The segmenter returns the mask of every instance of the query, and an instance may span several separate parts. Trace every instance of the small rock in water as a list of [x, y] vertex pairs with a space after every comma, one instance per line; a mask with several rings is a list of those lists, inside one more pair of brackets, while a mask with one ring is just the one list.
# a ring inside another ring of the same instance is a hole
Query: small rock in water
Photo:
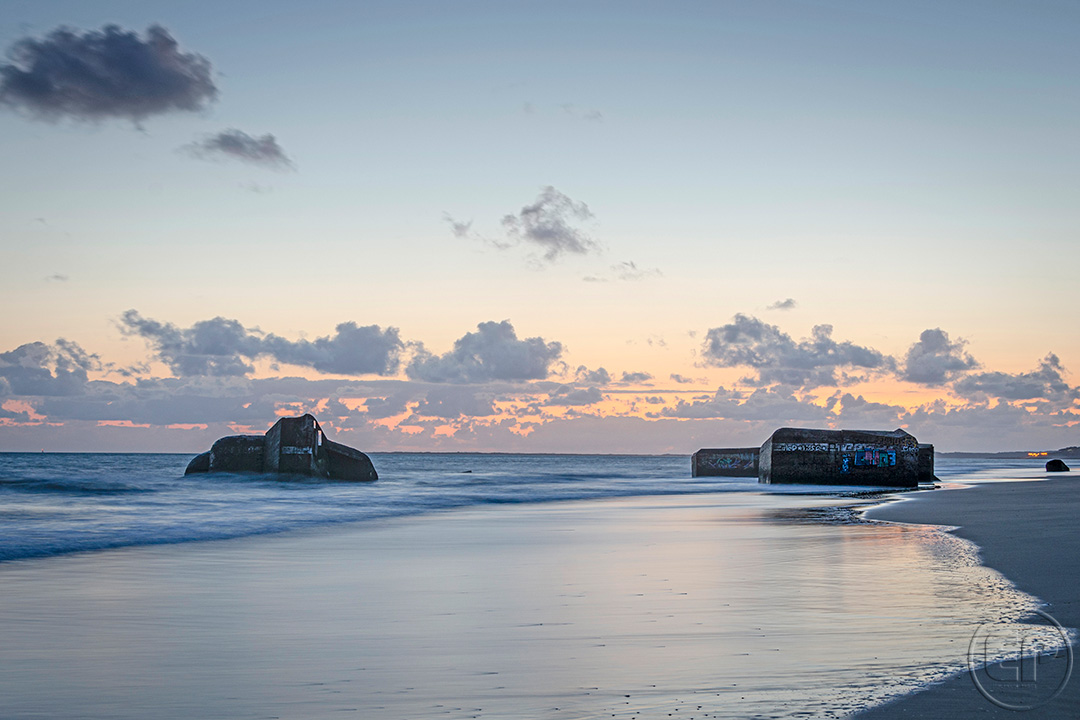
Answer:
[[1059, 459], [1052, 459], [1046, 463], [1046, 472], [1068, 472], [1070, 469], [1065, 462]]

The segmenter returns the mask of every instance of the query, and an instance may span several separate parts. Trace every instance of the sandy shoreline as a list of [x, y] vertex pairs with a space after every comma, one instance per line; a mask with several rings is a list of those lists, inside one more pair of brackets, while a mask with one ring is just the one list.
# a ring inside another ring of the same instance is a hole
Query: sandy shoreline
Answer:
[[887, 524], [844, 524], [812, 511], [866, 500], [737, 492], [483, 507], [280, 535], [169, 546], [139, 547], [0, 565], [0, 688], [5, 718], [298, 718], [474, 718], [576, 720], [596, 718], [840, 717], [866, 705], [870, 698], [905, 692], [925, 681], [926, 667], [961, 643], [958, 628], [988, 603], [999, 611], [1017, 607], [1007, 583], [966, 556], [957, 563], [940, 557], [969, 547], [935, 529]]
[[[978, 565], [969, 545], [923, 525], [849, 522], [830, 508], [866, 505], [867, 499], [720, 493], [482, 507], [238, 540], [136, 547], [0, 565], [0, 690], [6, 718], [338, 718], [584, 718], [845, 716], [878, 696], [896, 694], [925, 682], [922, 664], [957, 655], [973, 617], [985, 610], [1008, 611], [1015, 593], [1001, 576]], [[968, 490], [938, 491], [871, 512], [878, 519], [956, 525], [965, 511], [988, 516], [985, 537], [976, 522], [956, 534], [984, 544], [986, 563], [1008, 573], [1015, 569], [992, 552], [995, 538], [1011, 538], [1012, 525], [992, 521], [994, 507], [1033, 506], [1014, 519], [1021, 538], [1038, 515], [1049, 513], [1053, 546], [1068, 549], [1071, 484], [1003, 483]], [[979, 716], [995, 708], [974, 692], [965, 676], [954, 696], [939, 699], [942, 688], [911, 696], [868, 717], [908, 717]], [[1062, 623], [1076, 625], [1073, 590], [1062, 588], [1055, 573], [1031, 579], [1015, 573], [1020, 588], [1051, 602]], [[1032, 573], [1037, 563], [1005, 553]], [[1044, 717], [1060, 717], [1064, 697]]]
[[[1020, 589], [1048, 603], [1044, 609], [1066, 628], [1080, 628], [1080, 481], [1070, 474], [1038, 481], [994, 482], [963, 488], [920, 493], [867, 511], [868, 518], [895, 522], [956, 526], [955, 535], [978, 544], [982, 563], [1001, 572]], [[1075, 671], [1061, 693], [1046, 705], [1022, 712], [997, 707], [980, 694], [967, 672], [937, 686], [856, 715], [859, 720], [888, 720], [906, 718], [1080, 718], [1080, 673]]]

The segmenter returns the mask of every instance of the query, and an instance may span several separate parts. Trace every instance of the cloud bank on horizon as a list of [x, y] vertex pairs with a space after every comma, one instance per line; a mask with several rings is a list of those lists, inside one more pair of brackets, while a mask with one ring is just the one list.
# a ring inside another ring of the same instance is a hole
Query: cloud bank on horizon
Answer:
[[[180, 434], [263, 427], [280, 414], [317, 412], [325, 424], [373, 450], [432, 449], [640, 452], [692, 451], [698, 445], [725, 441], [752, 442], [775, 426], [907, 427], [931, 441], [968, 449], [989, 432], [997, 449], [1004, 435], [1023, 447], [1034, 437], [1066, 437], [1069, 428], [1080, 422], [1080, 388], [1070, 385], [1059, 359], [1050, 353], [1030, 372], [983, 371], [962, 341], [937, 328], [925, 330], [900, 360], [866, 346], [834, 338], [830, 325], [816, 325], [808, 339], [796, 340], [777, 326], [743, 314], [704, 333], [697, 366], [736, 369], [749, 374], [706, 395], [693, 387], [694, 379], [673, 372], [674, 387], [656, 387], [654, 375], [641, 369], [623, 370], [617, 380], [605, 367], [568, 366], [564, 344], [540, 337], [520, 338], [510, 320], [482, 322], [442, 353], [429, 351], [421, 341], [404, 340], [396, 328], [344, 322], [326, 337], [292, 340], [219, 316], [185, 328], [128, 311], [116, 323], [122, 335], [143, 339], [150, 355], [139, 368], [119, 368], [69, 340], [29, 343], [0, 354], [0, 442], [9, 447], [27, 437], [67, 437], [65, 430], [81, 429], [87, 438], [117, 437], [135, 428]], [[866, 399], [877, 379], [939, 389], [940, 398], [912, 406]], [[257, 361], [270, 361], [270, 374], [256, 372]], [[168, 376], [151, 372], [151, 362], [168, 371]], [[306, 376], [286, 375], [283, 364]]]
[[123, 334], [141, 337], [148, 341], [156, 359], [166, 364], [175, 376], [245, 376], [254, 371], [251, 361], [261, 357], [268, 357], [278, 362], [312, 369], [323, 373], [353, 375], [392, 375], [398, 371], [403, 344], [396, 328], [381, 329], [378, 325], [360, 327], [351, 321], [339, 324], [334, 335], [310, 340], [289, 341], [272, 333], [266, 334], [257, 329], [248, 329], [235, 320], [220, 317], [198, 322], [188, 329], [142, 317], [136, 310], [127, 310], [117, 324]]
[[749, 367], [757, 373], [756, 377], [750, 376], [743, 379], [746, 384], [760, 386], [781, 385], [810, 390], [815, 388], [836, 386], [850, 378], [836, 374], [850, 370], [878, 374], [896, 371], [896, 360], [871, 348], [863, 347], [847, 341], [838, 342], [832, 339], [832, 325], [817, 325], [813, 329], [811, 338], [797, 342], [777, 327], [739, 313], [731, 323], [707, 331], [702, 354], [705, 364], [720, 367]]

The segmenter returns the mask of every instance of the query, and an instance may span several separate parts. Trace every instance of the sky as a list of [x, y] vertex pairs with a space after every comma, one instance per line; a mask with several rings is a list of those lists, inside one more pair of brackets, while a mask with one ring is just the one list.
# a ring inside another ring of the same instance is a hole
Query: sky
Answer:
[[264, 431], [279, 416], [313, 412], [333, 438], [369, 451], [454, 451], [690, 453], [700, 447], [760, 445], [777, 426], [905, 429], [942, 451], [1051, 449], [1080, 444], [1080, 358], [1075, 271], [1080, 255], [1079, 5], [1069, 2], [823, 0], [732, 2], [206, 2], [7, 0], [0, 21], [0, 301], [0, 450], [197, 452], [222, 435]]

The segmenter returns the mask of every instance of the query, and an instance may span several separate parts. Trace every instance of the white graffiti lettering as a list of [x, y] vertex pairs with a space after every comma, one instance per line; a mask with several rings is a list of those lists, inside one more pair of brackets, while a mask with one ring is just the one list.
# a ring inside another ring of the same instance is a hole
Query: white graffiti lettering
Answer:
[[830, 443], [777, 443], [772, 446], [773, 451], [788, 452], [826, 452], [830, 450]]

